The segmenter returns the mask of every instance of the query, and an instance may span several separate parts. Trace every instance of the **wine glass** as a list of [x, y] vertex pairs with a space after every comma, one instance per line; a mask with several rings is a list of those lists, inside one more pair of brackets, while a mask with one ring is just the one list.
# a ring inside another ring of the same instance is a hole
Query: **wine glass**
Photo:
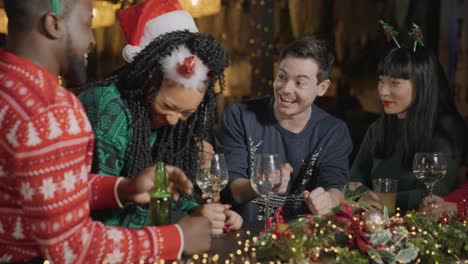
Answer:
[[228, 172], [226, 162], [223, 154], [220, 153], [212, 155], [214, 156], [210, 159], [206, 159], [200, 158], [198, 166], [198, 170], [196, 176], [196, 182], [202, 192], [209, 195], [209, 199], [213, 200], [216, 194], [226, 187], [228, 180]]
[[278, 155], [274, 154], [255, 154], [254, 161], [253, 174], [251, 178], [251, 184], [254, 190], [259, 194], [265, 197], [266, 202], [265, 205], [265, 228], [267, 228], [269, 216], [270, 196], [277, 193], [281, 184], [282, 179], [279, 166], [279, 159]]
[[420, 152], [416, 153], [413, 161], [413, 172], [416, 178], [422, 181], [426, 186], [429, 196], [432, 201], [432, 193], [434, 185], [446, 175], [447, 171], [447, 155], [443, 153], [439, 152]]

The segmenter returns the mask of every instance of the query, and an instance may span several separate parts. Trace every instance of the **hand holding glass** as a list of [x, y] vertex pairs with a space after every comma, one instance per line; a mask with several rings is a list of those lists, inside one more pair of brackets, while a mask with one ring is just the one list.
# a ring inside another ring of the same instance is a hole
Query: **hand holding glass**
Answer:
[[379, 199], [379, 203], [382, 207], [386, 207], [389, 215], [394, 215], [396, 210], [396, 197], [398, 181], [396, 179], [386, 178], [376, 178], [378, 179], [373, 179], [372, 184], [373, 182], [373, 188], [374, 192], [378, 195]]
[[228, 182], [228, 172], [226, 162], [223, 154], [214, 154], [211, 160], [206, 160], [200, 159], [198, 166], [198, 169], [196, 177], [196, 182], [202, 192], [207, 194], [211, 197], [208, 198], [213, 200], [213, 197], [219, 192], [225, 188]]
[[254, 160], [253, 175], [251, 179], [251, 184], [254, 190], [259, 194], [265, 197], [266, 202], [265, 211], [265, 227], [266, 229], [269, 217], [269, 208], [270, 204], [269, 200], [271, 195], [277, 193], [281, 184], [282, 179], [280, 171], [279, 163], [279, 159], [278, 155], [274, 154], [255, 154]]
[[447, 155], [443, 153], [439, 152], [423, 152], [419, 153], [416, 153], [413, 162], [413, 172], [416, 178], [422, 181], [426, 186], [429, 195], [432, 199], [432, 193], [434, 185], [446, 175], [447, 171]]

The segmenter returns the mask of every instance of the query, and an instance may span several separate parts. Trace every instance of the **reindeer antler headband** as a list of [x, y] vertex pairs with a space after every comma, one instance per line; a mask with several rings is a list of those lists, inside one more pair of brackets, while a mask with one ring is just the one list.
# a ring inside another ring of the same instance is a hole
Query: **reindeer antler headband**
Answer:
[[[396, 36], [400, 33], [397, 31], [391, 26], [387, 23], [382, 20], [377, 21], [379, 22], [382, 27], [384, 31], [384, 33], [387, 39], [387, 41], [393, 40], [398, 48], [402, 48], [401, 47], [399, 43], [396, 38]], [[423, 36], [421, 30], [417, 24], [413, 23], [412, 30], [409, 34], [409, 35], [414, 41], [413, 48], [413, 52], [415, 52], [418, 44], [423, 47], [424, 46], [423, 41]]]
[[413, 22], [413, 26], [412, 30], [409, 34], [414, 40], [413, 48], [413, 52], [415, 52], [418, 44], [423, 47], [424, 47], [423, 40], [423, 36], [421, 31], [419, 27], [419, 26], [414, 23]]
[[60, 9], [60, 1], [58, 0], [51, 0], [52, 11], [58, 16], [62, 15], [61, 14]]

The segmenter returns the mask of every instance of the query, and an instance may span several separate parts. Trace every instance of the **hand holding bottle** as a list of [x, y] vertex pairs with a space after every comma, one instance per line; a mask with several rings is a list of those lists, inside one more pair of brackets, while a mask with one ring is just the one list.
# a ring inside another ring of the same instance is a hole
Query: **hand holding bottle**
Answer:
[[[130, 179], [124, 179], [120, 181], [117, 190], [118, 196], [122, 204], [126, 204], [127, 202], [131, 202], [139, 204], [148, 203], [151, 198], [150, 194], [153, 189], [154, 185], [155, 166], [151, 166], [142, 171], [140, 174]], [[193, 186], [191, 182], [182, 170], [174, 166], [166, 165], [165, 167], [167, 175], [168, 188], [168, 192], [171, 193], [173, 199], [177, 201], [182, 191], [187, 194], [191, 194]]]
[[166, 165], [165, 167], [167, 176], [168, 186], [168, 192], [171, 193], [173, 200], [176, 201], [180, 198], [180, 193], [184, 193], [190, 195], [192, 194], [193, 185], [191, 181], [181, 169], [175, 166], [170, 165]]
[[172, 205], [171, 196], [167, 189], [167, 180], [165, 166], [164, 162], [156, 162], [156, 170], [154, 178], [154, 189], [151, 195], [151, 200], [149, 205], [150, 211], [150, 225], [156, 226], [159, 225], [166, 225], [171, 224], [172, 218]]

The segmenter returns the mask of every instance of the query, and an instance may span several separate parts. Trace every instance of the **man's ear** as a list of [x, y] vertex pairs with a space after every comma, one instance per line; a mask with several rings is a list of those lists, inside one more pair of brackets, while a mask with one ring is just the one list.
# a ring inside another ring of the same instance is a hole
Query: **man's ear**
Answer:
[[325, 94], [329, 87], [331, 83], [332, 82], [328, 79], [323, 81], [318, 85], [318, 94], [316, 95], [320, 96], [323, 96]]
[[66, 27], [64, 18], [60, 16], [58, 16], [54, 13], [52, 12], [48, 12], [44, 17], [42, 21], [43, 21], [43, 27], [46, 35], [51, 38], [54, 39], [58, 39], [64, 36], [65, 35]]

